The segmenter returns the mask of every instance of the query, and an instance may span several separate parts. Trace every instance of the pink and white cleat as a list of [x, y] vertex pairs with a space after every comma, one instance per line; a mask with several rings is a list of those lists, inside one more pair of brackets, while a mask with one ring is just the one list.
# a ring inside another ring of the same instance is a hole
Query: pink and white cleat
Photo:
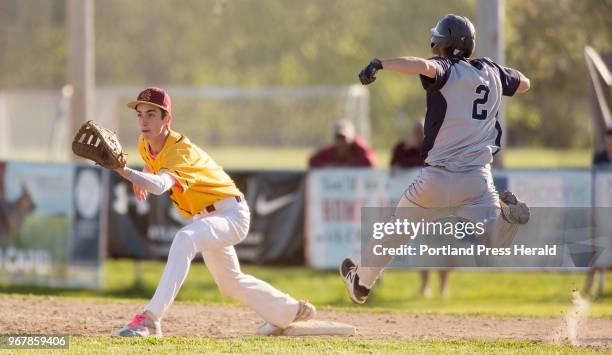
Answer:
[[156, 319], [152, 313], [148, 311], [144, 311], [143, 313], [138, 314], [134, 317], [133, 321], [128, 324], [124, 327], [118, 330], [115, 335], [125, 337], [161, 337], [162, 335], [160, 321]]

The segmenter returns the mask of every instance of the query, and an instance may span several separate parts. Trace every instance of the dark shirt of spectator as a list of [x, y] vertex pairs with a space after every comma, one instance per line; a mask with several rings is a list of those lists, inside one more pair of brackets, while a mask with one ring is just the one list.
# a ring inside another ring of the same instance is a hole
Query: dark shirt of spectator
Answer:
[[597, 152], [594, 156], [593, 161], [593, 165], [602, 166], [611, 166], [612, 156], [612, 127], [609, 127], [606, 131], [604, 139], [604, 150]]
[[408, 144], [403, 140], [395, 145], [393, 149], [391, 163], [391, 167], [404, 168], [409, 168], [414, 167], [423, 166], [424, 162], [421, 156], [421, 151], [420, 147], [412, 146]]
[[423, 121], [418, 121], [413, 128], [412, 136], [407, 140], [400, 140], [393, 148], [392, 155], [390, 164], [392, 169], [403, 168], [409, 168], [423, 166], [424, 161], [421, 155], [421, 151], [424, 135]]
[[322, 148], [311, 156], [309, 163], [309, 168], [336, 167], [375, 167], [375, 155], [371, 148], [367, 145], [363, 139], [355, 134], [355, 130], [353, 124], [347, 120], [339, 120], [334, 127], [334, 144]]

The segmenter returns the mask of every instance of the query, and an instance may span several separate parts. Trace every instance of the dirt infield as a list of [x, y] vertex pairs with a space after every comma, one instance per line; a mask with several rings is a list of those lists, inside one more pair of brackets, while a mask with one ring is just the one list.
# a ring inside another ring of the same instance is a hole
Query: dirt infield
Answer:
[[[324, 309], [319, 311], [317, 318], [348, 323], [357, 326], [358, 331], [357, 338], [364, 339], [405, 340], [434, 339], [507, 339], [557, 342], [567, 336], [566, 327], [562, 318], [503, 317], [428, 315], [415, 315], [391, 313], [350, 312]], [[85, 336], [109, 336], [128, 321], [143, 305], [108, 301], [0, 297], [0, 308], [1, 312], [0, 333], [49, 333]], [[245, 307], [217, 306], [177, 303], [172, 308], [163, 323], [164, 336], [173, 336], [215, 338], [224, 338], [254, 335], [255, 329], [261, 321], [253, 311]], [[590, 318], [581, 324], [578, 333], [578, 344], [612, 348], [612, 318]]]

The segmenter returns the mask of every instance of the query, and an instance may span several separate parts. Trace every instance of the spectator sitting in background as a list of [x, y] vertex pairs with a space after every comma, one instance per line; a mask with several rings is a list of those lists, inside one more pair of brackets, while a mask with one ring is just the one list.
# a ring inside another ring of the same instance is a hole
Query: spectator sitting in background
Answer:
[[312, 156], [309, 160], [309, 168], [334, 167], [373, 167], [375, 163], [374, 153], [360, 137], [355, 134], [355, 128], [349, 120], [343, 119], [336, 122], [333, 130], [334, 138], [334, 143], [321, 149]]
[[611, 126], [606, 129], [604, 143], [604, 148], [601, 152], [596, 153], [593, 159], [593, 165], [600, 167], [604, 166], [608, 166], [612, 167], [611, 163], [612, 161], [612, 126]]
[[424, 138], [424, 130], [423, 121], [420, 120], [414, 124], [412, 134], [410, 138], [405, 140], [401, 140], [393, 147], [391, 161], [390, 163], [392, 176], [398, 169], [417, 167], [423, 166], [424, 162], [423, 158], [421, 156], [421, 149]]

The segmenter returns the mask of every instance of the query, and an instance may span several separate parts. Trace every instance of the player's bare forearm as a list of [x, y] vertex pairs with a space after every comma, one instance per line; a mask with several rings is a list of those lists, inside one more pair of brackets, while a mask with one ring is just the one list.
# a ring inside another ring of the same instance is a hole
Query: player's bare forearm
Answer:
[[375, 57], [359, 74], [358, 77], [363, 85], [368, 85], [372, 83], [376, 80], [376, 73], [380, 70], [388, 70], [400, 73], [406, 75], [423, 75], [430, 78], [435, 78], [437, 66], [434, 62], [426, 59], [415, 57], [401, 57], [395, 58], [381, 60]]
[[520, 79], [520, 83], [516, 91], [516, 93], [522, 94], [523, 93], [527, 92], [530, 88], [530, 81], [523, 73], [519, 72]]
[[436, 74], [436, 66], [433, 61], [417, 57], [400, 57], [398, 58], [385, 59], [381, 60], [384, 70], [394, 71], [406, 75], [423, 75], [432, 78], [434, 78]]

